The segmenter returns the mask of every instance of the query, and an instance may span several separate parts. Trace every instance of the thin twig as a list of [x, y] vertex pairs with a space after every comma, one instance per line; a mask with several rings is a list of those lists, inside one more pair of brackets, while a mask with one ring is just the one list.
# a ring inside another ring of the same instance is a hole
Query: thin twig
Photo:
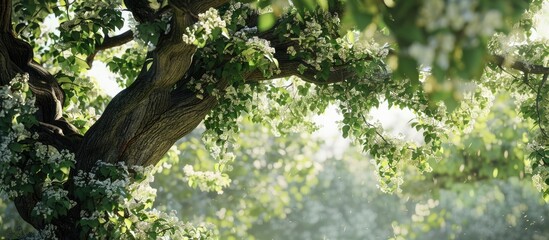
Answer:
[[[31, 16], [31, 19], [35, 20], [34, 19], [44, 8], [45, 7], [41, 7]], [[23, 32], [29, 25], [29, 24], [25, 25], [24, 24], [23, 28], [21, 28], [17, 34], [19, 34], [19, 32]]]
[[365, 117], [362, 113], [360, 113], [361, 117], [365, 123], [365, 125], [366, 123], [369, 127], [374, 128], [374, 132], [387, 144], [390, 145], [389, 141], [386, 140], [382, 134], [378, 132], [374, 125], [368, 122]]
[[[365, 117], [362, 113], [359, 113], [361, 117], [365, 124], [374, 129], [374, 131], [386, 144], [390, 145], [389, 141], [387, 141], [383, 135], [377, 131], [377, 130], [373, 124], [369, 123]], [[349, 100], [350, 98], [349, 94], [346, 90], [345, 94], [347, 98], [347, 105], [349, 105], [348, 99]]]

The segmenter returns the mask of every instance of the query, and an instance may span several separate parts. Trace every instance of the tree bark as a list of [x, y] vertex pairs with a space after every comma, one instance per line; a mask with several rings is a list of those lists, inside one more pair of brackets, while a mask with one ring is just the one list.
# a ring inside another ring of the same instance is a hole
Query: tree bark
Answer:
[[[87, 171], [99, 160], [112, 163], [121, 161], [131, 164], [146, 165], [156, 163], [164, 153], [157, 153], [161, 150], [168, 151], [171, 139], [177, 138], [176, 133], [182, 132], [189, 133], [201, 120], [197, 121], [195, 126], [189, 125], [191, 129], [166, 132], [163, 139], [149, 139], [155, 135], [147, 136], [146, 133], [157, 132], [159, 127], [153, 127], [158, 120], [162, 119], [162, 115], [173, 107], [173, 100], [170, 93], [175, 83], [181, 79], [189, 67], [196, 47], [183, 43], [181, 37], [185, 28], [193, 23], [193, 17], [178, 9], [174, 9], [173, 23], [172, 30], [168, 35], [162, 37], [155, 51], [151, 52], [148, 57], [154, 60], [149, 70], [144, 66], [136, 81], [129, 87], [114, 97], [99, 120], [95, 123], [85, 135], [82, 145], [76, 154], [77, 160], [77, 169]], [[196, 115], [199, 110], [210, 110], [202, 108], [194, 109], [190, 108], [188, 113], [182, 116], [189, 120], [196, 116], [205, 116], [207, 111]], [[187, 101], [198, 104], [199, 102], [193, 101], [194, 96], [189, 95]], [[141, 145], [145, 142], [150, 144], [151, 140], [157, 143], [150, 146]], [[174, 128], [165, 125], [165, 130]], [[143, 153], [136, 155], [136, 151]]]

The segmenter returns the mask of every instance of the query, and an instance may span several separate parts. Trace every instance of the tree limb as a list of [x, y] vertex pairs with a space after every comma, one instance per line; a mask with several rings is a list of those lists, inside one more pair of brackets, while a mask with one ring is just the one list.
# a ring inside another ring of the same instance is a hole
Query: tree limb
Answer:
[[229, 0], [178, 0], [171, 0], [170, 3], [179, 7], [180, 2], [187, 2], [187, 6], [189, 10], [195, 13], [201, 13], [206, 11], [211, 8], [217, 8], [229, 2]]
[[123, 45], [133, 40], [133, 31], [129, 30], [121, 34], [111, 37], [107, 36], [102, 43], [96, 44], [94, 52], [87, 57], [86, 60], [87, 64], [91, 67], [93, 63], [95, 57], [98, 52], [104, 50]]
[[[176, 83], [182, 79], [192, 63], [192, 57], [196, 50], [195, 46], [185, 44], [181, 37], [187, 27], [192, 25], [196, 20], [194, 15], [203, 12], [212, 7], [218, 7], [228, 2], [228, 0], [211, 0], [193, 1], [169, 1], [173, 14], [170, 33], [161, 36], [155, 50], [149, 53], [147, 57], [153, 59], [152, 65], [143, 67], [139, 75], [133, 84], [113, 98], [100, 118], [89, 130], [85, 135], [81, 147], [76, 153], [77, 169], [87, 171], [99, 160], [95, 156], [102, 156], [102, 161], [109, 162], [123, 161], [130, 164], [143, 165], [155, 164], [173, 143], [196, 126], [216, 103], [209, 99], [198, 101], [193, 94], [186, 95], [181, 101], [189, 104], [173, 104], [171, 93]], [[135, 16], [142, 12], [147, 13], [150, 9], [144, 5], [140, 8], [133, 5], [130, 9]], [[181, 124], [167, 123], [164, 119], [183, 122], [188, 121], [188, 124]], [[166, 124], [160, 128], [157, 122], [162, 122]], [[149, 151], [151, 154], [142, 154]], [[154, 145], [149, 141], [155, 141]], [[128, 3], [133, 1], [124, 1]]]
[[536, 110], [538, 117], [538, 125], [542, 134], [548, 139], [549, 139], [549, 135], [547, 133], [544, 128], [544, 122], [543, 122], [539, 104], [542, 98], [542, 90], [544, 87], [548, 79], [549, 75], [548, 73], [545, 73], [543, 76], [542, 80], [539, 85], [537, 92], [536, 101]]
[[12, 8], [12, 1], [10, 0], [0, 0], [0, 31], [3, 32], [11, 32], [12, 30], [11, 18]]
[[[279, 68], [280, 72], [279, 74], [275, 74], [271, 77], [267, 78], [258, 70], [255, 71], [246, 76], [246, 81], [258, 81], [269, 80], [277, 78], [281, 78], [293, 76], [297, 76], [304, 81], [315, 84], [320, 85], [330, 84], [344, 81], [356, 75], [356, 73], [352, 71], [347, 68], [342, 68], [332, 69], [329, 74], [328, 78], [325, 80], [315, 78], [318, 73], [318, 71], [311, 66], [299, 60], [284, 60], [279, 62]], [[298, 71], [300, 65], [307, 66], [307, 69], [302, 73]], [[276, 55], [275, 53], [275, 57], [280, 60]]]
[[[172, 28], [168, 34], [161, 37], [155, 50], [149, 53], [147, 57], [153, 59], [152, 66], [143, 66], [141, 72], [133, 84], [113, 98], [100, 118], [84, 136], [83, 145], [76, 154], [77, 160], [77, 169], [88, 170], [98, 161], [95, 156], [102, 156], [102, 160], [108, 162], [129, 161], [138, 165], [156, 163], [165, 151], [158, 155], [154, 153], [154, 160], [147, 159], [151, 155], [138, 154], [143, 152], [143, 147], [132, 143], [141, 141], [135, 140], [145, 131], [171, 106], [170, 93], [175, 83], [181, 79], [191, 64], [196, 47], [184, 43], [181, 37], [187, 27], [194, 23], [194, 18], [190, 15], [177, 9], [173, 9]], [[136, 156], [137, 158], [129, 160], [127, 156]]]
[[496, 66], [505, 67], [509, 67], [527, 74], [549, 74], [549, 67], [543, 67], [545, 66], [531, 64], [523, 61], [516, 61], [504, 56], [498, 55], [490, 55], [488, 59], [491, 63], [498, 65]]

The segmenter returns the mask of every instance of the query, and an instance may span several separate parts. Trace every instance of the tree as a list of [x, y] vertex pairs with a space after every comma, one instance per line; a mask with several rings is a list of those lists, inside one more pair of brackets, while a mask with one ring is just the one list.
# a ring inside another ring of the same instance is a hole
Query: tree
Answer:
[[520, 121], [516, 112], [512, 110], [514, 104], [508, 94], [498, 94], [487, 114], [476, 119], [476, 123], [466, 132], [456, 134], [444, 144], [444, 159], [433, 163], [433, 172], [425, 174], [415, 174], [419, 179], [408, 181], [403, 188], [404, 198], [413, 199], [418, 203], [410, 208], [411, 218], [399, 220], [395, 227], [395, 239], [459, 239], [473, 237], [483, 239], [511, 238], [516, 239], [538, 239], [547, 234], [546, 229], [549, 224], [542, 219], [548, 214], [549, 206], [539, 196], [532, 184], [525, 179], [525, 165], [529, 160], [524, 148], [533, 125], [532, 121]]
[[[22, 218], [41, 231], [42, 237], [77, 238], [155, 238], [163, 234], [178, 238], [208, 238], [212, 233], [202, 226], [182, 225], [170, 216], [150, 209], [155, 196], [146, 191], [154, 166], [178, 139], [188, 134], [203, 120], [206, 127], [205, 143], [218, 162], [214, 167], [216, 180], [201, 178], [215, 189], [222, 188], [226, 170], [235, 157], [231, 152], [232, 137], [238, 130], [237, 122], [245, 117], [256, 123], [272, 125], [274, 135], [303, 129], [311, 130], [315, 127], [307, 120], [308, 116], [323, 112], [329, 104], [336, 104], [343, 114], [342, 135], [351, 139], [373, 157], [380, 184], [386, 191], [398, 190], [402, 181], [402, 165], [410, 163], [422, 171], [431, 170], [426, 158], [441, 152], [441, 141], [453, 131], [461, 131], [490, 103], [492, 94], [501, 90], [514, 92], [523, 117], [532, 119], [537, 127], [530, 143], [532, 168], [538, 185], [547, 194], [549, 152], [548, 147], [547, 81], [549, 68], [545, 67], [549, 51], [545, 43], [531, 38], [534, 31], [532, 22], [543, 1], [350, 1], [245, 1], [251, 4], [221, 0], [179, 1], [61, 1], [0, 0], [0, 75], [1, 97], [0, 128], [2, 132], [0, 167], [1, 191], [14, 202]], [[425, 143], [419, 144], [387, 135], [380, 126], [369, 119], [368, 111], [384, 101], [390, 105], [413, 110], [417, 117], [411, 125], [423, 132]], [[83, 75], [95, 60], [106, 62], [111, 70], [119, 74], [119, 82], [126, 88], [112, 99], [97, 96], [97, 91]], [[118, 57], [114, 48], [133, 40], [149, 49], [128, 48]], [[135, 22], [131, 30], [115, 35], [125, 24], [124, 12], [130, 12]], [[58, 30], [42, 32], [44, 23], [54, 23], [54, 19], [60, 22]], [[96, 121], [92, 115], [95, 110], [102, 114]]]

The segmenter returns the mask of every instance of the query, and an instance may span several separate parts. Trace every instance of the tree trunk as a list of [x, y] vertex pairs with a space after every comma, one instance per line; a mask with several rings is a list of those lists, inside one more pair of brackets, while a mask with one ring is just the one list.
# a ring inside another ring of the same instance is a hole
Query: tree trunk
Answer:
[[[80, 170], [89, 171], [98, 160], [111, 163], [124, 162], [129, 166], [136, 165], [146, 166], [156, 164], [172, 145], [179, 139], [192, 131], [216, 104], [216, 99], [212, 97], [196, 98], [194, 93], [187, 91], [173, 92], [175, 83], [185, 81], [183, 77], [192, 62], [192, 56], [197, 48], [183, 43], [181, 38], [183, 31], [195, 21], [194, 15], [211, 7], [218, 7], [228, 1], [173, 1], [171, 5], [173, 13], [172, 30], [167, 35], [162, 36], [156, 50], [148, 54], [154, 60], [151, 69], [144, 67], [138, 77], [132, 85], [113, 98], [99, 120], [82, 136], [62, 116], [62, 104], [64, 100], [64, 93], [54, 77], [45, 69], [33, 62], [32, 46], [14, 36], [11, 20], [12, 0], [0, 0], [0, 85], [6, 85], [18, 74], [29, 73], [29, 85], [37, 100], [36, 105], [38, 109], [36, 116], [40, 124], [33, 130], [39, 133], [40, 137], [38, 141], [62, 149], [68, 149], [76, 154], [76, 168], [71, 170], [71, 178], [67, 187], [72, 190], [72, 177]], [[70, 212], [68, 216], [54, 221], [62, 237], [68, 239], [78, 239], [80, 234], [76, 224], [80, 215], [78, 204]], [[31, 217], [31, 211], [40, 198], [38, 192], [15, 200], [16, 206], [22, 218], [39, 230], [45, 224]]]

